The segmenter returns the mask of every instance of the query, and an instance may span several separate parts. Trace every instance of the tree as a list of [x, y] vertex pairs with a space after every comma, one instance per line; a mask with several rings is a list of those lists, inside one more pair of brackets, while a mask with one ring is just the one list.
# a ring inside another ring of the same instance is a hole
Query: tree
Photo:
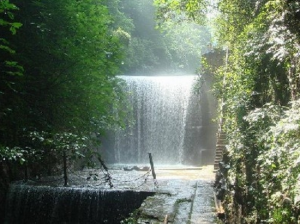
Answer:
[[[293, 177], [299, 174], [298, 165], [289, 167], [286, 164], [294, 164], [295, 157], [286, 158], [286, 153], [293, 154], [293, 147], [297, 140], [292, 138], [293, 134], [287, 136], [279, 134], [278, 129], [282, 128], [283, 132], [289, 133], [287, 124], [283, 126], [279, 125], [286, 122], [285, 117], [294, 112], [297, 97], [299, 90], [297, 82], [297, 76], [298, 60], [294, 58], [299, 49], [295, 46], [299, 43], [298, 33], [290, 25], [287, 18], [296, 18], [298, 4], [293, 1], [288, 2], [284, 1], [220, 1], [219, 8], [221, 13], [216, 22], [220, 27], [217, 35], [219, 42], [229, 49], [228, 61], [217, 73], [220, 81], [216, 87], [219, 92], [225, 106], [222, 115], [225, 119], [224, 126], [227, 134], [228, 144], [223, 163], [225, 168], [222, 173], [228, 187], [223, 199], [226, 206], [228, 221], [235, 223], [243, 222], [256, 223], [266, 222], [279, 223], [294, 223], [298, 218], [298, 208], [292, 206], [288, 203], [281, 206], [279, 196], [285, 194], [292, 202], [294, 199], [295, 181]], [[292, 172], [288, 175], [290, 182], [286, 181], [280, 174]], [[282, 141], [286, 143], [286, 152], [283, 152]], [[276, 177], [270, 185], [271, 177]], [[294, 123], [299, 123], [295, 117]], [[293, 25], [298, 23], [294, 20]], [[282, 154], [281, 159], [277, 156]]]
[[[9, 184], [9, 174], [7, 173], [2, 161], [2, 157], [16, 157], [18, 152], [5, 149], [6, 144], [11, 140], [7, 138], [8, 134], [12, 125], [11, 123], [13, 115], [19, 115], [19, 109], [17, 104], [21, 104], [19, 83], [23, 78], [23, 69], [16, 59], [16, 50], [12, 46], [10, 39], [12, 35], [16, 35], [17, 30], [23, 25], [15, 20], [15, 12], [19, 9], [13, 4], [7, 0], [0, 1], [0, 103], [0, 124], [1, 122], [0, 131], [0, 201], [6, 201], [6, 195]], [[5, 203], [0, 204], [0, 222], [4, 222], [5, 213], [4, 215]]]
[[184, 1], [176, 0], [167, 1], [165, 0], [155, 0], [154, 3], [157, 9], [157, 20], [159, 25], [162, 24], [167, 21], [172, 21], [179, 22], [187, 20], [191, 20], [199, 24], [204, 24], [204, 23], [206, 16], [207, 9], [208, 3], [206, 0], [182, 0]]
[[[130, 35], [128, 47], [126, 49], [126, 56], [122, 71], [126, 73], [139, 73], [172, 72], [184, 71], [187, 72], [194, 72], [199, 65], [200, 57], [201, 53], [206, 50], [206, 46], [211, 37], [207, 29], [204, 27], [192, 22], [186, 14], [192, 17], [198, 12], [190, 5], [195, 4], [201, 7], [193, 1], [189, 1], [184, 3], [189, 10], [184, 14], [163, 21], [163, 14], [158, 12], [164, 8], [164, 3], [157, 1], [153, 4], [151, 0], [145, 1], [129, 0], [119, 4], [120, 11], [126, 16], [131, 19], [133, 26], [121, 27], [125, 31]], [[155, 22], [154, 17], [157, 17]]]
[[[19, 109], [13, 101], [17, 102], [21, 104], [20, 99], [20, 88], [19, 83], [23, 78], [23, 67], [17, 62], [16, 57], [16, 50], [12, 47], [13, 45], [10, 41], [11, 37], [16, 34], [18, 28], [22, 27], [22, 23], [16, 22], [14, 12], [18, 10], [16, 6], [8, 1], [1, 1], [0, 6], [0, 29], [1, 33], [0, 42], [0, 80], [1, 78], [0, 87], [0, 99], [1, 103], [0, 108], [0, 118], [2, 122], [0, 130], [0, 137], [6, 135], [7, 130], [4, 130], [7, 124], [12, 121], [11, 116], [18, 114]], [[0, 145], [5, 144], [5, 139], [1, 138]]]
[[[23, 32], [16, 38], [16, 44], [25, 42], [27, 46], [21, 47], [20, 55], [27, 55], [23, 58], [26, 71], [26, 91], [25, 101], [36, 101], [35, 107], [31, 108], [31, 114], [34, 116], [33, 123], [39, 118], [38, 124], [44, 126], [49, 125], [56, 129], [71, 129], [75, 126], [86, 126], [92, 114], [87, 114], [93, 112], [99, 114], [107, 112], [109, 105], [101, 104], [95, 104], [95, 98], [104, 100], [109, 98], [115, 81], [113, 77], [116, 73], [120, 52], [118, 52], [118, 44], [117, 40], [108, 29], [111, 19], [105, 6], [99, 0], [98, 4], [91, 1], [72, 3], [74, 2], [60, 1], [52, 2], [48, 1], [42, 2], [33, 1], [29, 2], [19, 2], [19, 7], [24, 10], [19, 14], [20, 19], [24, 20]], [[101, 86], [106, 86], [107, 91], [103, 92], [101, 88], [97, 88], [99, 91], [95, 93], [97, 84]]]
[[[4, 165], [12, 168], [19, 163], [26, 164], [33, 164], [28, 160], [42, 162], [49, 153], [38, 148], [43, 145], [32, 140], [29, 134], [34, 132], [43, 133], [49, 133], [49, 138], [66, 133], [71, 133], [82, 137], [87, 136], [92, 141], [96, 136], [103, 134], [104, 130], [111, 126], [122, 125], [122, 117], [127, 112], [119, 109], [123, 101], [122, 81], [115, 76], [121, 63], [122, 53], [119, 38], [110, 27], [113, 20], [106, 6], [106, 1], [33, 1], [22, 1], [14, 0], [14, 4], [20, 9], [15, 16], [16, 21], [22, 21], [23, 27], [18, 23], [3, 19], [1, 29], [6, 25], [14, 34], [16, 29], [20, 28], [18, 34], [13, 36], [8, 36], [8, 32], [4, 32], [6, 39], [0, 39], [3, 43], [0, 50], [8, 53], [2, 56], [6, 70], [1, 70], [1, 78], [5, 78], [5, 82], [1, 84], [1, 128], [0, 132], [1, 152], [1, 159]], [[11, 9], [18, 9], [7, 1], [1, 1], [3, 12], [7, 12]], [[35, 160], [36, 151], [45, 155]], [[8, 45], [8, 43], [18, 50], [16, 54]], [[56, 167], [54, 159], [51, 167]], [[23, 65], [24, 70], [15, 61]], [[12, 14], [6, 13], [12, 18]], [[11, 60], [12, 54], [15, 60]], [[21, 72], [25, 75], [20, 76]]]
[[[226, 133], [228, 142], [221, 165], [220, 175], [223, 179], [219, 186], [221, 185], [219, 198], [225, 207], [227, 223], [296, 223], [299, 219], [299, 187], [299, 159], [298, 140], [299, 124], [297, 112], [299, 107], [299, 32], [299, 12], [300, 6], [298, 1], [276, 1], [266, 0], [260, 1], [236, 0], [230, 1], [220, 0], [218, 4], [219, 15], [215, 21], [216, 38], [219, 48], [225, 48], [227, 53], [224, 58], [224, 65], [214, 72], [215, 91], [222, 102], [222, 112], [220, 116], [224, 122], [222, 128]], [[159, 22], [173, 20], [178, 22], [186, 18], [195, 18], [187, 13], [186, 1], [169, 1], [157, 0]], [[201, 5], [202, 1], [193, 1]]]

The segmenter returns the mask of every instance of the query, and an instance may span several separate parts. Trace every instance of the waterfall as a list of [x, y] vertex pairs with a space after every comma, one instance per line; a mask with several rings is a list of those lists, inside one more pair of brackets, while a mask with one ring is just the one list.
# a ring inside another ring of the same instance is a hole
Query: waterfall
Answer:
[[105, 190], [90, 188], [72, 188], [37, 186], [16, 185], [10, 185], [6, 206], [6, 212], [5, 223], [13, 224], [32, 223], [88, 223], [92, 224], [101, 223], [119, 224], [121, 220], [123, 220], [130, 215], [129, 213], [140, 207], [140, 206], [147, 196], [153, 195], [155, 193], [147, 192], [121, 191], [115, 190]]
[[[215, 125], [211, 123], [212, 115], [210, 103], [208, 99], [208, 91], [205, 91], [200, 95], [195, 94], [193, 90], [196, 83], [196, 75], [180, 76], [120, 76], [126, 81], [129, 94], [129, 101], [133, 109], [132, 113], [128, 115], [128, 120], [125, 130], [119, 130], [112, 134], [104, 143], [104, 148], [103, 153], [106, 161], [110, 163], [129, 164], [144, 164], [148, 163], [148, 153], [151, 153], [156, 164], [167, 165], [203, 165], [203, 152], [206, 151], [210, 158], [205, 158], [206, 162], [213, 163], [214, 145]], [[208, 134], [214, 136], [209, 138]]]

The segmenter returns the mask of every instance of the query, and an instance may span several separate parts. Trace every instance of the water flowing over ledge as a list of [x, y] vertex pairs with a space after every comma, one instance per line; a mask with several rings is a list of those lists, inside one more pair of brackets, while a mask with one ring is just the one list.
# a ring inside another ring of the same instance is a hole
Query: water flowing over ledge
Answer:
[[[216, 126], [212, 121], [215, 112], [214, 109], [215, 103], [212, 99], [212, 94], [206, 85], [201, 86], [201, 93], [196, 94], [194, 90], [196, 83], [197, 76], [193, 75], [182, 75], [172, 76], [120, 76], [127, 82], [127, 90], [130, 94], [129, 101], [133, 108], [132, 112], [128, 117], [128, 122], [125, 130], [120, 130], [111, 134], [109, 138], [104, 140], [104, 148], [103, 152], [105, 160], [110, 163], [135, 164], [144, 164], [148, 163], [148, 153], [152, 153], [156, 164], [167, 165], [191, 165], [196, 166], [212, 164], [214, 154]], [[133, 124], [129, 123], [133, 120]]]
[[138, 178], [147, 174], [147, 171], [132, 171], [110, 170], [115, 188], [111, 189], [103, 184], [98, 184], [102, 182], [100, 175], [98, 180], [87, 177], [85, 182], [81, 180], [89, 174], [94, 174], [98, 170], [91, 170], [79, 171], [73, 174], [71, 179], [74, 179], [69, 187], [61, 187], [64, 181], [56, 177], [57, 182], [52, 187], [48, 186], [33, 186], [39, 183], [30, 182], [26, 184], [22, 183], [11, 185], [6, 207], [7, 212], [6, 217], [6, 221], [11, 224], [18, 223], [68, 223], [72, 224], [77, 223], [99, 223], [118, 224], [130, 216], [136, 218], [140, 224], [153, 223], [163, 223], [165, 217], [168, 217], [168, 223], [179, 224], [210, 224], [215, 223], [215, 210], [213, 204], [213, 195], [212, 182], [214, 177], [213, 170], [213, 166], [206, 166], [193, 169], [189, 168], [185, 169], [176, 167], [166, 167], [161, 169], [157, 169], [157, 182], [156, 186], [150, 176], [147, 181]]
[[[139, 208], [139, 212], [147, 220], [139, 219], [146, 224], [149, 220], [162, 221], [167, 214], [171, 223], [179, 224], [186, 223], [199, 223], [192, 220], [203, 220], [201, 223], [213, 223], [213, 209], [211, 205], [212, 193], [211, 184], [212, 174], [206, 170], [200, 174], [200, 170], [190, 170], [180, 171], [185, 165], [192, 166], [199, 166], [213, 163], [214, 156], [216, 125], [212, 123], [214, 103], [208, 87], [204, 84], [199, 95], [192, 93], [196, 82], [196, 76], [158, 76], [154, 77], [138, 76], [122, 76], [130, 93], [129, 102], [134, 106], [129, 118], [127, 128], [111, 134], [109, 139], [104, 142], [104, 149], [102, 153], [105, 161], [112, 164], [123, 164], [127, 166], [131, 164], [149, 164], [148, 153], [153, 154], [154, 165], [173, 165], [171, 169], [158, 170], [158, 189], [148, 175], [148, 171], [138, 171], [110, 170], [111, 174], [116, 174], [118, 178], [112, 179], [115, 188], [111, 190], [109, 185], [102, 183], [106, 176], [101, 177], [99, 170], [93, 171], [87, 170], [83, 179], [83, 173], [74, 172], [70, 175], [70, 187], [63, 188], [62, 177], [56, 177], [59, 181], [52, 186], [12, 185], [8, 196], [7, 205], [6, 221], [11, 224], [18, 223], [105, 223], [116, 224], [128, 217], [129, 213]], [[203, 214], [207, 211], [208, 218], [203, 216], [199, 217], [192, 214]], [[208, 173], [209, 180], [198, 180], [205, 177]], [[118, 186], [116, 179], [123, 185]], [[197, 204], [197, 195], [201, 195], [199, 199]], [[92, 182], [95, 176], [97, 181]], [[187, 177], [193, 176], [192, 180]]]
[[11, 224], [42, 223], [86, 223], [95, 224], [101, 223], [118, 224], [134, 210], [140, 207], [143, 201], [146, 197], [155, 194], [150, 192], [145, 192], [118, 190], [104, 190], [93, 188], [74, 188], [37, 186], [17, 185], [12, 185], [9, 192], [7, 206], [6, 222]]

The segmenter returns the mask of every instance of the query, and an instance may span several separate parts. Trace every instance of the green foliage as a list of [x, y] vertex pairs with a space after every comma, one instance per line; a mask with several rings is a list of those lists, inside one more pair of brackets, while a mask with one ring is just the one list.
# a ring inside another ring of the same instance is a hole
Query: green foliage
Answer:
[[[95, 5], [90, 1], [73, 2], [69, 1], [41, 1], [16, 1], [21, 10], [17, 17], [25, 24], [14, 40], [17, 47], [22, 50], [20, 56], [26, 72], [26, 78], [24, 82], [24, 101], [29, 102], [35, 101], [34, 105], [29, 106], [27, 115], [35, 127], [49, 127], [58, 131], [77, 129], [80, 127], [82, 131], [91, 131], [91, 120], [102, 120], [102, 123], [110, 123], [114, 121], [110, 114], [113, 100], [117, 98], [119, 89], [114, 87], [120, 83], [115, 77], [121, 62], [122, 53], [119, 46], [119, 41], [113, 34], [109, 27], [112, 21], [107, 8], [102, 1]], [[102, 130], [103, 126], [97, 128]], [[39, 49], [37, 52], [32, 49]]]
[[42, 131], [41, 132], [35, 131], [25, 132], [22, 134], [22, 141], [19, 146], [9, 147], [0, 147], [0, 162], [3, 162], [11, 164], [25, 166], [41, 175], [45, 175], [59, 171], [62, 172], [62, 170], [57, 170], [57, 167], [61, 166], [62, 157], [64, 151], [71, 164], [76, 160], [84, 158], [87, 165], [88, 164], [92, 164], [92, 159], [96, 156], [100, 156], [95, 152], [90, 150], [87, 145], [88, 143], [88, 138], [77, 135], [72, 133], [66, 132], [52, 134], [48, 132]]
[[204, 24], [205, 19], [207, 10], [208, 2], [204, 0], [173, 0], [169, 1], [163, 0], [155, 0], [154, 3], [157, 9], [157, 19], [159, 26], [167, 21], [173, 21], [178, 22], [187, 20], [191, 20], [195, 21], [200, 24]]
[[140, 212], [138, 208], [137, 210], [133, 211], [133, 213], [130, 213], [128, 218], [125, 219], [120, 222], [122, 224], [136, 224], [138, 223], [139, 215]]
[[10, 147], [1, 147], [0, 150], [0, 157], [2, 161], [7, 161], [5, 160], [16, 162], [22, 165], [26, 162], [26, 158], [28, 157], [28, 150], [22, 149], [18, 147], [8, 148]]
[[298, 150], [299, 146], [299, 135], [300, 131], [299, 126], [300, 122], [299, 115], [299, 101], [294, 101], [290, 108], [286, 109], [282, 112], [278, 112], [281, 110], [276, 109], [277, 113], [274, 114], [274, 106], [272, 106], [263, 112], [261, 110], [257, 110], [251, 113], [246, 119], [255, 132], [256, 140], [259, 144], [261, 149], [263, 149], [257, 157], [257, 168], [259, 171], [257, 175], [258, 184], [262, 190], [257, 197], [259, 197], [267, 202], [269, 208], [276, 208], [269, 212], [268, 216], [271, 223], [294, 223], [297, 218], [297, 211], [295, 198], [296, 194], [295, 190], [296, 190], [298, 184], [298, 177], [300, 172], [298, 160], [300, 155]]
[[206, 51], [207, 45], [210, 42], [211, 36], [209, 31], [206, 27], [197, 25], [197, 24], [185, 21], [180, 23], [174, 23], [170, 21], [163, 24], [161, 30], [163, 33], [164, 41], [167, 51], [172, 59], [174, 67], [180, 67], [184, 69], [190, 70], [194, 67], [195, 68], [199, 67], [201, 55]]
[[114, 31], [114, 35], [117, 36], [120, 41], [124, 46], [128, 46], [130, 42], [131, 38], [131, 35], [119, 27], [118, 28], [118, 29]]
[[14, 78], [10, 76], [21, 76], [23, 72], [23, 68], [17, 63], [19, 62], [14, 61], [14, 57], [15, 51], [11, 46], [10, 42], [8, 40], [9, 37], [16, 34], [17, 29], [18, 29], [23, 25], [15, 20], [14, 12], [18, 10], [18, 8], [7, 0], [0, 1], [0, 29], [1, 33], [0, 40], [0, 51], [1, 55], [0, 60], [0, 69], [1, 81], [6, 84], [0, 86], [0, 93], [5, 94], [5, 88], [10, 88], [13, 83]]
[[299, 50], [299, 32], [295, 30], [295, 26], [299, 26], [299, 19], [297, 11], [299, 7], [298, 1], [220, 1], [218, 6], [220, 11], [219, 17], [215, 21], [218, 28], [217, 37], [219, 44], [228, 50], [224, 65], [217, 70], [215, 76], [215, 91], [222, 102], [222, 128], [226, 132], [228, 140], [227, 150], [223, 161], [228, 169], [223, 173], [228, 187], [224, 200], [228, 221], [234, 223], [297, 223], [299, 210], [297, 206], [297, 195], [298, 177], [300, 172], [298, 164], [299, 152], [298, 116], [299, 108], [299, 62], [298, 58]]
[[[7, 144], [10, 140], [6, 136], [10, 135], [14, 125], [20, 121], [19, 117], [18, 117], [22, 103], [20, 98], [20, 94], [21, 90], [20, 84], [23, 80], [23, 76], [24, 70], [16, 56], [16, 52], [15, 47], [11, 40], [12, 37], [16, 35], [16, 30], [21, 27], [21, 23], [15, 21], [15, 14], [19, 9], [13, 4], [9, 0], [4, 0], [0, 2], [0, 103], [0, 124], [1, 122], [0, 131], [0, 142], [2, 153], [9, 153], [9, 149], [13, 147], [12, 152], [9, 158], [14, 159], [18, 159], [20, 151], [19, 149]], [[12, 115], [16, 116], [12, 119], [10, 118], [11, 114]]]
[[[115, 33], [122, 41], [124, 51], [126, 55], [123, 61], [122, 70], [123, 73], [147, 73], [151, 74], [157, 72], [175, 72], [179, 71], [194, 72], [199, 65], [200, 55], [206, 50], [206, 46], [211, 37], [209, 32], [205, 27], [197, 25], [185, 16], [186, 19], [179, 19], [177, 22], [173, 20], [165, 20], [160, 23], [158, 31], [156, 24], [160, 22], [158, 17], [155, 24], [154, 17], [159, 14], [160, 4], [153, 5], [153, 0], [140, 1], [138, 0], [128, 0], [130, 1], [115, 3], [115, 7], [121, 10], [117, 14], [119, 19], [121, 14], [123, 23], [117, 21], [114, 25]], [[194, 0], [183, 4], [189, 4], [192, 11], [191, 4], [195, 4]], [[181, 12], [177, 10], [174, 15]], [[171, 7], [165, 9], [171, 11]], [[128, 34], [126, 39], [124, 33]], [[124, 16], [128, 18], [126, 20]]]
[[[20, 178], [18, 170], [21, 166], [25, 166], [33, 172], [51, 173], [61, 162], [62, 151], [67, 151], [67, 155], [70, 162], [79, 159], [92, 166], [91, 159], [95, 153], [93, 149], [99, 142], [95, 136], [104, 135], [104, 130], [124, 125], [122, 121], [127, 112], [123, 106], [124, 102], [123, 81], [116, 77], [122, 62], [123, 50], [122, 45], [129, 41], [127, 32], [112, 26], [114, 20], [108, 8], [114, 3], [102, 0], [76, 1], [21, 1], [17, 0], [11, 1], [4, 0], [0, 2], [0, 56], [0, 80], [0, 123], [1, 167], [9, 171], [11, 178]], [[36, 130], [30, 132], [23, 130]], [[129, 24], [123, 22], [119, 24]]]

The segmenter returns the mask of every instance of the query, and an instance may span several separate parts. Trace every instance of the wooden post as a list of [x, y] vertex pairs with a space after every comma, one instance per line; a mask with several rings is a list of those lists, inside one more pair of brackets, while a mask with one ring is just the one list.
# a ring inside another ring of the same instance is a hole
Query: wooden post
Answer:
[[164, 220], [164, 224], [168, 224], [168, 215], [166, 215]]
[[154, 179], [155, 180], [156, 180], [156, 176], [154, 168], [154, 166], [151, 153], [147, 153], [149, 154], [149, 158], [151, 167], [152, 175]]
[[68, 179], [67, 174], [67, 161], [66, 150], [63, 150], [63, 163], [64, 177], [64, 186], [67, 186]]

